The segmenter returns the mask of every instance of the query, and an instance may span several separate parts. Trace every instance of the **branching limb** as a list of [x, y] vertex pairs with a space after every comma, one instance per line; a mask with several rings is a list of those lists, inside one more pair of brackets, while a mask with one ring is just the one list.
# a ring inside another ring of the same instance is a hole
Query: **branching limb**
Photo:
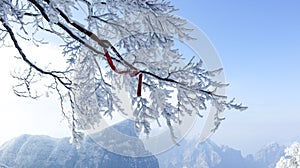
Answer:
[[0, 18], [0, 22], [1, 21], [3, 25], [6, 29], [10, 36], [11, 40], [12, 40], [15, 47], [17, 49], [23, 60], [24, 61], [31, 67], [35, 69], [37, 71], [42, 74], [51, 76], [59, 81], [65, 88], [70, 89], [72, 83], [71, 80], [65, 77], [61, 77], [52, 72], [46, 71], [40, 68], [30, 61], [27, 57], [18, 43], [17, 39], [16, 38], [12, 29], [6, 24], [2, 18]]

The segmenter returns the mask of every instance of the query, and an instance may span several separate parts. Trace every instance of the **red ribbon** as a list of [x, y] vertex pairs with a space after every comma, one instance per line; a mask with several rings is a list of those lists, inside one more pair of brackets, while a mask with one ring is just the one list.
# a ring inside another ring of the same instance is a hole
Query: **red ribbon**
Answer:
[[113, 63], [112, 59], [107, 50], [105, 50], [105, 56], [109, 65], [112, 70], [119, 74], [129, 74], [131, 78], [132, 77], [139, 75], [138, 78], [137, 96], [138, 97], [142, 96], [141, 95], [142, 83], [142, 73], [138, 71], [130, 72], [129, 70], [125, 71], [118, 71], [114, 64]]
[[138, 80], [137, 94], [137, 97], [140, 97], [141, 96], [142, 82], [142, 73], [139, 73]]
[[118, 72], [115, 66], [114, 65], [112, 60], [108, 52], [106, 50], [105, 54], [107, 61], [112, 70], [118, 73]]

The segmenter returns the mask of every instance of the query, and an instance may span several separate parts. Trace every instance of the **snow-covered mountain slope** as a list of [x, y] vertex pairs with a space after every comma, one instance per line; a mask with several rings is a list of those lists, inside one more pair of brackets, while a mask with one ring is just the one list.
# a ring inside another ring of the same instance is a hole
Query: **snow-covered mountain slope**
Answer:
[[[78, 150], [75, 146], [69, 143], [69, 138], [61, 138], [63, 139], [52, 138], [48, 136], [26, 135], [21, 136], [13, 139], [3, 144], [0, 148], [0, 168], [4, 167], [23, 168], [92, 168], [140, 168], [138, 167], [147, 168], [155, 168], [159, 167], [157, 159], [153, 156], [143, 157], [128, 157], [116, 154], [101, 147], [90, 138], [86, 138], [82, 143]], [[134, 136], [131, 129], [124, 129], [124, 124], [127, 125], [131, 123], [123, 122], [113, 128], [119, 130], [123, 128], [127, 135], [131, 135]], [[104, 131], [103, 136], [109, 136], [109, 129]], [[135, 145], [134, 148], [138, 147], [142, 150], [146, 150], [140, 145]]]
[[147, 167], [149, 168], [158, 167], [158, 163], [157, 159], [153, 156], [142, 158], [135, 158], [127, 157], [115, 154], [101, 148], [100, 146], [90, 139], [86, 139], [82, 144], [80, 148], [78, 149], [73, 145], [69, 143], [69, 138], [57, 139], [46, 136], [41, 136], [23, 135], [5, 143], [5, 144], [0, 147], [0, 163], [1, 167], [28, 168], [43, 168], [47, 167], [56, 168], [95, 168], [99, 167], [103, 168], [134, 167]]

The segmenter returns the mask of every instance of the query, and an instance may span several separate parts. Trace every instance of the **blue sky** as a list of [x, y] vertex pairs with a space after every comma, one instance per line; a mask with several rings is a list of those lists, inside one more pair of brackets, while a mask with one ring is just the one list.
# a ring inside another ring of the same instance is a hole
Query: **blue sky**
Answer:
[[[300, 119], [299, 100], [300, 90], [298, 86], [300, 82], [300, 76], [298, 68], [300, 61], [300, 1], [261, 0], [242, 0], [212, 1], [191, 0], [187, 1], [173, 0], [173, 4], [181, 10], [176, 13], [200, 27], [207, 35], [217, 50], [222, 61], [227, 81], [231, 84], [227, 89], [228, 97], [236, 97], [237, 102], [242, 102], [250, 108], [245, 112], [226, 111], [226, 119], [212, 139], [218, 143], [228, 145], [242, 150], [244, 154], [253, 153], [265, 144], [273, 141], [283, 144], [288, 144], [294, 141], [300, 141]], [[66, 124], [61, 122], [62, 117], [56, 99], [44, 98], [38, 101], [17, 98], [11, 91], [12, 80], [8, 72], [13, 69], [14, 61], [6, 56], [1, 62], [1, 77], [7, 81], [0, 84], [1, 98], [0, 104], [2, 108], [0, 112], [0, 143], [19, 134], [27, 133], [36, 134], [48, 134], [52, 136], [64, 136], [69, 135]], [[5, 55], [5, 51], [1, 48], [1, 55]], [[51, 48], [41, 50], [46, 51], [52, 52]]]
[[226, 119], [212, 139], [216, 141], [220, 144], [226, 144], [243, 150], [243, 153], [252, 153], [259, 149], [263, 145], [273, 141], [283, 144], [287, 144], [296, 140], [300, 141], [300, 120], [299, 99], [300, 91], [299, 87], [300, 77], [299, 68], [300, 58], [300, 1], [258, 0], [247, 1], [243, 0], [214, 1], [199, 1], [195, 0], [187, 1], [172, 1], [180, 10], [177, 14], [191, 21], [201, 28], [207, 35], [217, 50], [222, 61], [225, 72], [227, 82], [231, 84], [228, 88], [227, 91], [229, 97], [236, 97], [238, 102], [242, 102], [250, 108], [244, 112], [226, 111]]

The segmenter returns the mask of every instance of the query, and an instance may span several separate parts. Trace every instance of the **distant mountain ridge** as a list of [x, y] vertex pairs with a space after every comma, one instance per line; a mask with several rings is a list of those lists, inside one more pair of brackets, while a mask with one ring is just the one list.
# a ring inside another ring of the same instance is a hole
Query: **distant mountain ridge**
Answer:
[[157, 156], [160, 163], [160, 167], [177, 168], [240, 168], [274, 168], [277, 162], [280, 158], [280, 156], [283, 156], [285, 147], [279, 145], [275, 143], [270, 144], [266, 146], [253, 155], [249, 155], [245, 157], [242, 156], [241, 151], [231, 148], [227, 146], [219, 146], [210, 140], [208, 140], [200, 144], [196, 145], [196, 143], [192, 141], [188, 142], [184, 141], [181, 142], [179, 147], [175, 147], [168, 151]]
[[[285, 147], [274, 143], [265, 146], [255, 154], [243, 157], [240, 151], [227, 146], [219, 146], [210, 140], [198, 144], [194, 141], [181, 140], [180, 146], [175, 146], [170, 150], [156, 156], [152, 156], [144, 147], [143, 143], [139, 140], [133, 141], [129, 139], [119, 138], [115, 131], [122, 133], [130, 137], [137, 137], [134, 128], [134, 121], [126, 120], [111, 127], [107, 128], [97, 135], [101, 138], [94, 142], [97, 137], [87, 138], [83, 141], [79, 150], [73, 145], [69, 143], [69, 138], [53, 138], [48, 136], [34, 135], [23, 135], [7, 142], [0, 146], [0, 168], [70, 168], [129, 168], [155, 168], [159, 167], [166, 168], [271, 168], [275, 167], [276, 163], [284, 153]], [[116, 148], [123, 150], [130, 150], [131, 153], [143, 154], [148, 157], [126, 157], [106, 150]], [[100, 147], [99, 142], [102, 142], [102, 146], [106, 147], [105, 149]]]
[[[281, 146], [278, 144], [274, 142], [265, 146], [257, 152], [254, 156], [254, 160], [257, 162], [258, 166], [268, 168], [273, 168], [276, 166], [276, 162], [279, 160], [281, 156], [284, 156], [284, 151], [286, 147], [285, 146]], [[276, 161], [275, 163], [274, 160]]]
[[[67, 167], [86, 168], [95, 168], [99, 167], [104, 168], [116, 168], [120, 167], [125, 168], [129, 168], [133, 167], [138, 168], [153, 168], [157, 167], [168, 168], [239, 168], [271, 168], [275, 167], [276, 163], [284, 153], [285, 147], [274, 143], [267, 145], [257, 152], [256, 154], [243, 157], [240, 151], [226, 146], [219, 146], [209, 140], [197, 145], [193, 142], [182, 141], [179, 146], [175, 146], [174, 148], [155, 157], [151, 156], [143, 158], [135, 158], [118, 155], [110, 152], [102, 148], [92, 140], [88, 138], [83, 142], [81, 148], [77, 150], [75, 146], [69, 143], [69, 138], [62, 138], [60, 139], [47, 136], [33, 135], [23, 135], [7, 142], [0, 147], [0, 168], [34, 168], [38, 167], [42, 168], [46, 167], [57, 168]], [[130, 134], [134, 136], [131, 131]]]

